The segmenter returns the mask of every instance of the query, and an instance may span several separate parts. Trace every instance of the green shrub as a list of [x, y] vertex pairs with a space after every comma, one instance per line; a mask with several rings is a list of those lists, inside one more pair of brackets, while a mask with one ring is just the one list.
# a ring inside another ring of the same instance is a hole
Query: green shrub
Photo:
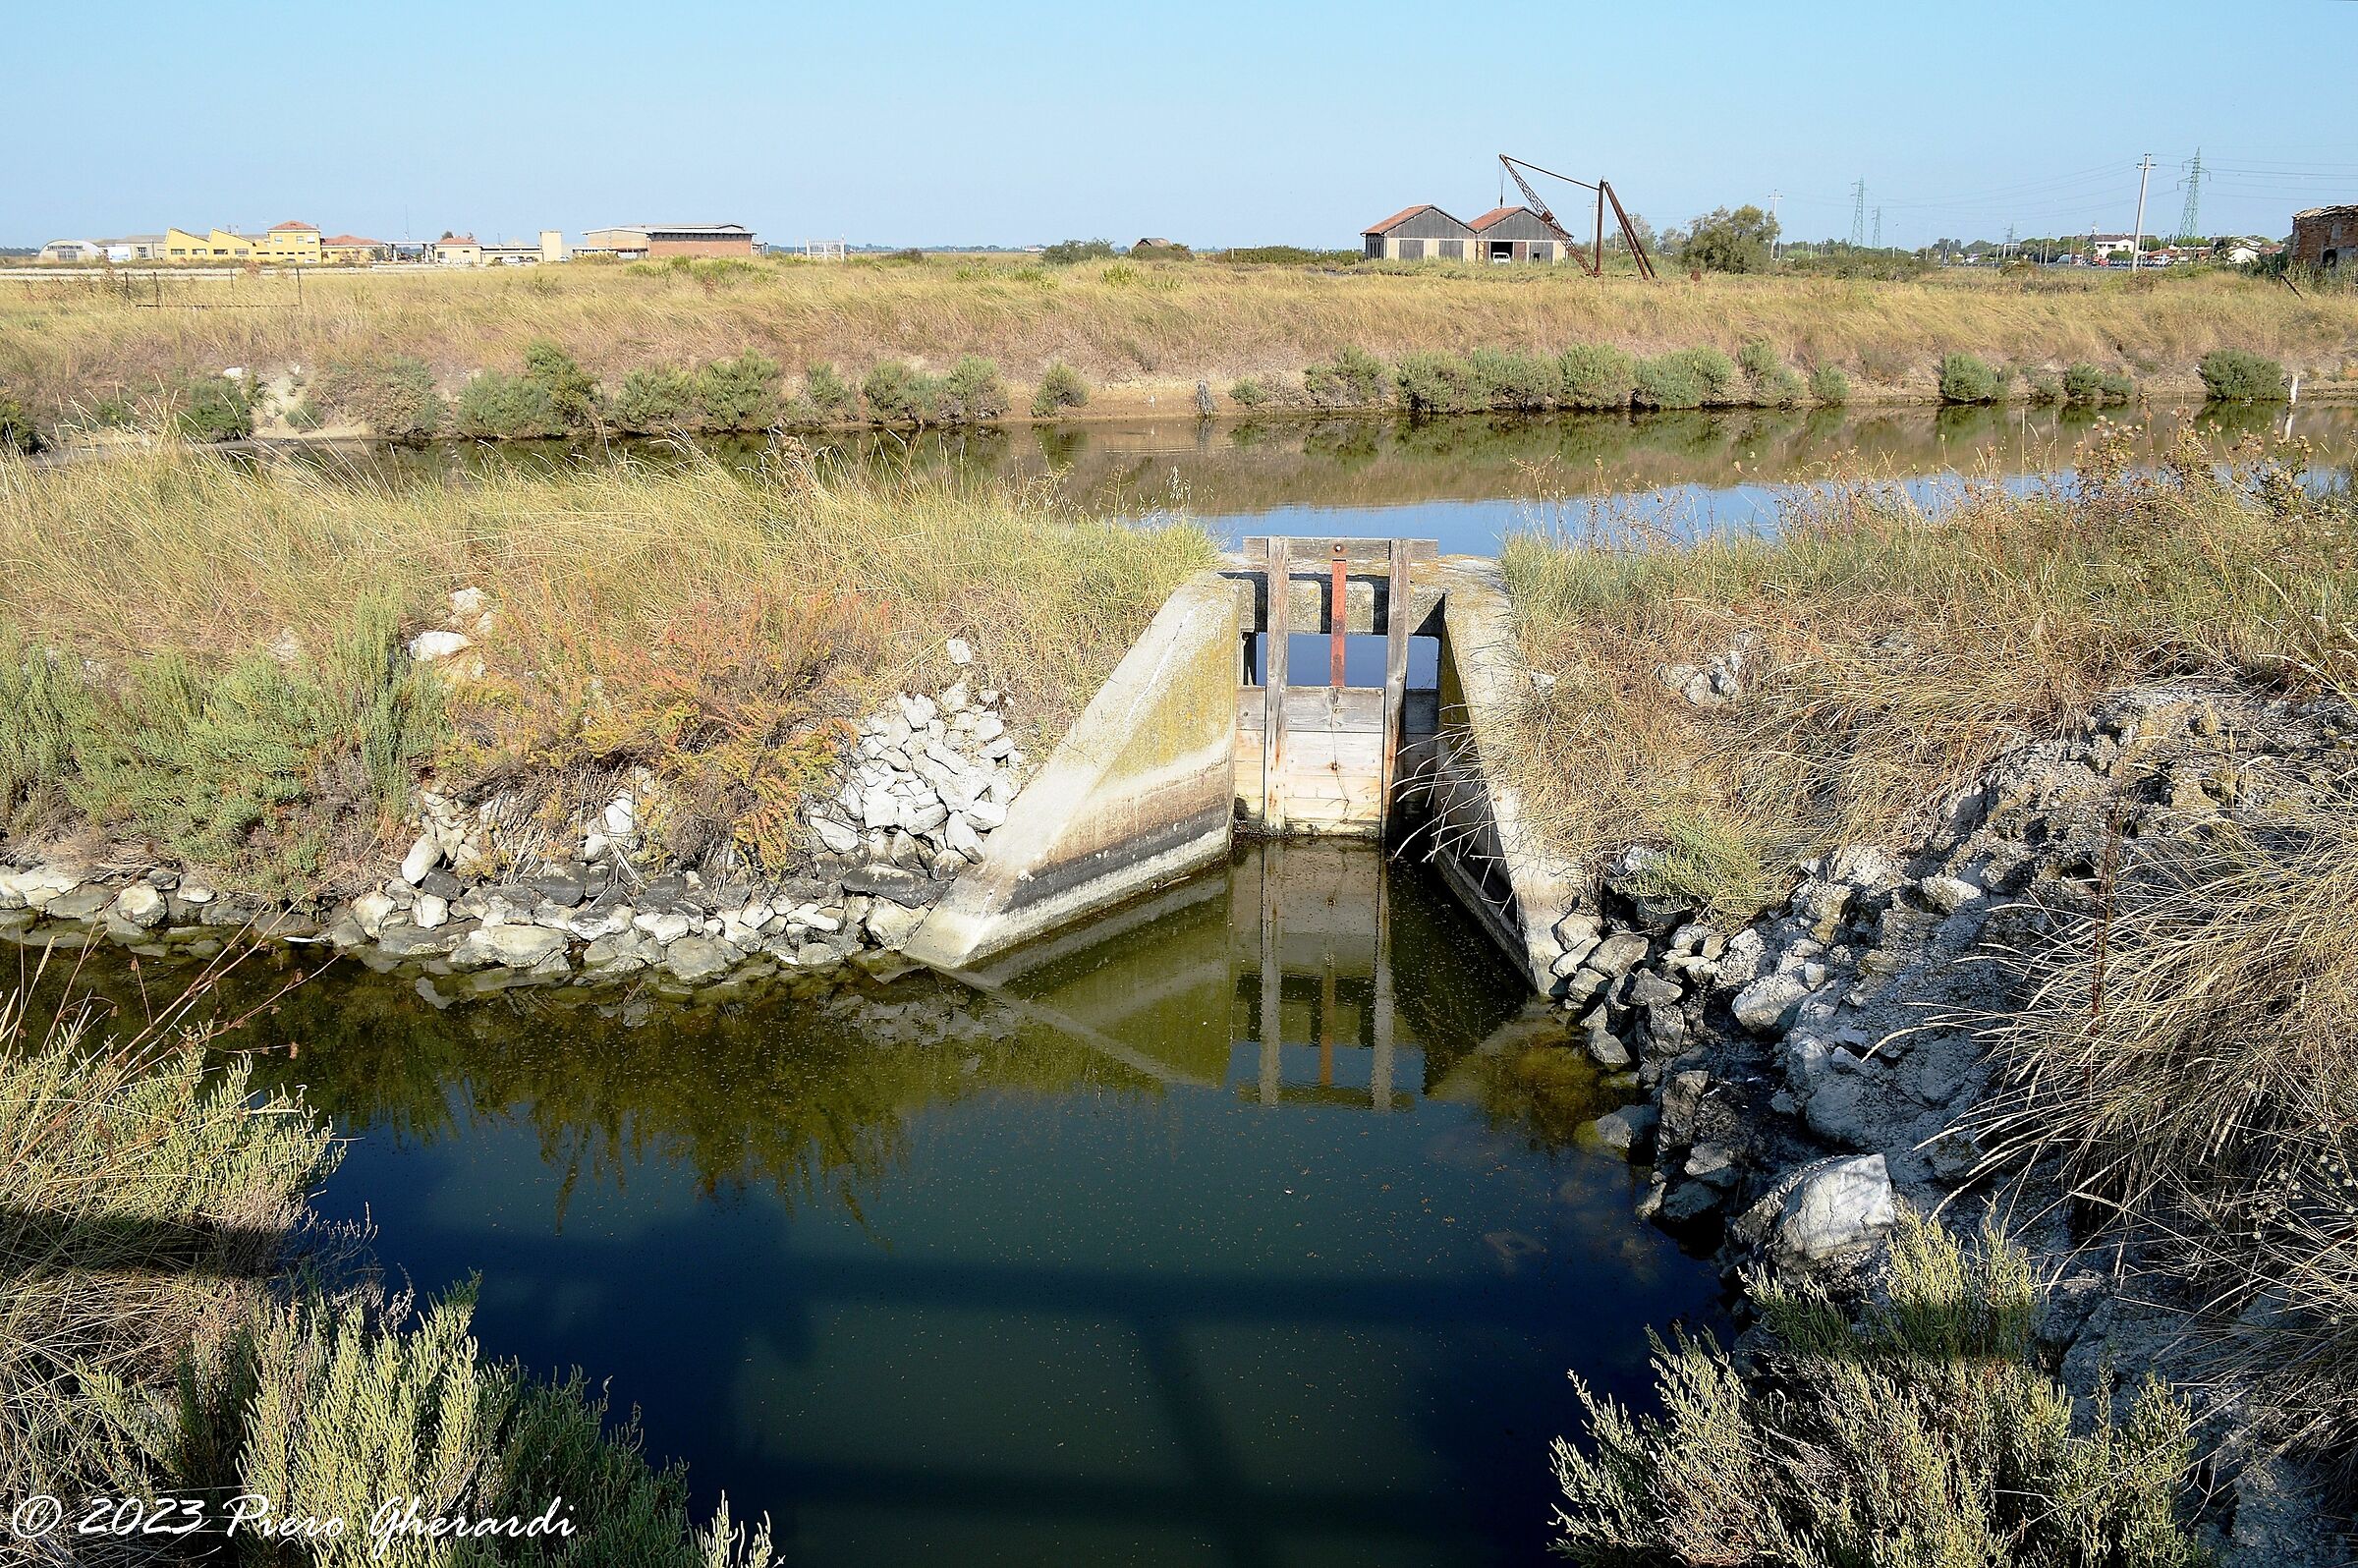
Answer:
[[78, 745], [90, 726], [91, 691], [70, 662], [28, 644], [10, 628], [0, 624], [0, 835], [26, 833], [58, 816], [69, 804], [68, 785], [75, 771]]
[[698, 378], [677, 367], [645, 367], [627, 372], [614, 402], [613, 414], [616, 423], [625, 430], [642, 433], [696, 429]]
[[765, 429], [780, 420], [783, 412], [779, 391], [783, 373], [780, 364], [750, 348], [733, 359], [717, 360], [706, 364], [696, 377], [695, 400], [704, 427], [722, 431], [750, 431]]
[[1696, 218], [1689, 227], [1689, 235], [1679, 252], [1679, 259], [1692, 269], [1736, 273], [1766, 273], [1772, 266], [1771, 250], [1780, 230], [1777, 220], [1758, 207], [1750, 204], [1735, 209], [1719, 208]]
[[1557, 1439], [1552, 1457], [1566, 1503], [1558, 1512], [1559, 1551], [1595, 1568], [1635, 1563], [1821, 1564], [2040, 1564], [2049, 1568], [2186, 1568], [2205, 1559], [2188, 1525], [2196, 1451], [2190, 1410], [2158, 1381], [2148, 1382], [2123, 1420], [2099, 1396], [2078, 1421], [2070, 1394], [2039, 1367], [2032, 1332], [2038, 1299], [2027, 1256], [1994, 1234], [1968, 1251], [1937, 1226], [1907, 1216], [1894, 1236], [1885, 1269], [1886, 1296], [1855, 1326], [1821, 1289], [1765, 1291], [1762, 1341], [1744, 1372], [1710, 1339], [1656, 1343], [1655, 1370], [1664, 1416], [1638, 1418], [1575, 1380], [1588, 1419], [1589, 1449]]
[[2066, 401], [2064, 381], [2052, 372], [2043, 367], [2028, 367], [2021, 370], [2026, 383], [2025, 399], [2035, 405], [2056, 404]]
[[1576, 345], [1559, 356], [1560, 401], [1567, 407], [1579, 409], [1619, 409], [1630, 405], [1636, 381], [1636, 363], [1630, 355], [1615, 347], [1603, 345]]
[[1316, 250], [1290, 245], [1234, 248], [1217, 252], [1217, 259], [1228, 262], [1250, 264], [1311, 265], [1343, 266], [1353, 265], [1364, 259], [1362, 252], [1345, 250]]
[[2207, 354], [2200, 363], [2199, 371], [2209, 398], [2217, 402], [2279, 402], [2285, 395], [2285, 372], [2278, 363], [2244, 350], [2222, 349]]
[[1070, 240], [1045, 247], [1041, 252], [1040, 261], [1050, 265], [1067, 266], [1090, 260], [1110, 259], [1116, 254], [1110, 241], [1102, 239], [1086, 240]]
[[525, 352], [525, 377], [544, 389], [548, 407], [568, 433], [582, 433], [593, 429], [599, 421], [600, 400], [597, 384], [565, 350], [549, 340], [536, 340], [527, 345]]
[[1394, 372], [1402, 403], [1414, 415], [1470, 413], [1489, 406], [1486, 391], [1472, 364], [1456, 355], [1422, 350], [1404, 356], [1395, 364]]
[[1849, 376], [1841, 368], [1830, 365], [1821, 365], [1812, 371], [1809, 383], [1810, 395], [1819, 403], [1830, 406], [1838, 406], [1847, 403], [1850, 393]]
[[1052, 417], [1061, 410], [1086, 406], [1090, 392], [1081, 374], [1069, 364], [1058, 362], [1049, 365], [1042, 374], [1032, 401], [1032, 413], [1037, 418]]
[[2076, 362], [2066, 368], [2061, 379], [2061, 400], [2072, 405], [2101, 406], [2124, 404], [2132, 400], [2135, 386], [2126, 372], [2102, 370], [2087, 362]]
[[933, 422], [938, 417], [938, 403], [941, 387], [938, 379], [923, 374], [903, 361], [885, 360], [872, 366], [861, 389], [871, 420], [878, 423], [919, 425]]
[[1356, 346], [1342, 348], [1332, 364], [1313, 364], [1304, 371], [1305, 390], [1309, 403], [1319, 408], [1368, 408], [1384, 406], [1389, 403], [1394, 378], [1374, 355]]
[[1247, 377], [1238, 379], [1229, 387], [1228, 396], [1234, 402], [1248, 409], [1259, 408], [1272, 401], [1272, 392], [1256, 378]]
[[247, 379], [226, 376], [190, 379], [173, 402], [174, 426], [184, 439], [200, 443], [242, 439], [253, 434], [253, 411], [257, 395]]
[[1468, 360], [1483, 407], [1517, 412], [1537, 412], [1551, 407], [1560, 388], [1560, 375], [1555, 364], [1525, 352], [1477, 349]]
[[400, 644], [389, 606], [364, 603], [314, 665], [286, 665], [267, 652], [256, 652], [217, 671], [201, 671], [175, 654], [138, 665], [128, 685], [94, 701], [68, 793], [92, 822], [151, 838], [182, 864], [219, 869], [240, 885], [279, 894], [329, 885], [368, 858], [408, 806], [417, 762], [434, 750], [443, 732], [442, 689], [435, 675], [413, 666]]
[[560, 436], [566, 430], [550, 404], [544, 388], [526, 377], [486, 370], [470, 379], [462, 388], [455, 408], [455, 424], [461, 435], [491, 439], [523, 439]]
[[818, 415], [829, 420], [847, 419], [857, 408], [860, 393], [841, 376], [832, 363], [818, 362], [806, 367], [802, 396]]
[[943, 423], [964, 424], [987, 421], [1003, 416], [1010, 406], [1010, 397], [993, 361], [969, 354], [961, 358], [942, 380], [936, 406]]
[[0, 453], [30, 455], [43, 450], [43, 440], [28, 411], [20, 399], [5, 389], [0, 389]]
[[1741, 373], [1735, 363], [1720, 351], [1706, 346], [1680, 351], [1673, 357], [1686, 364], [1703, 387], [1705, 403], [1715, 405], [1737, 402], [1735, 395], [1741, 383]]
[[1672, 354], [1640, 361], [1634, 368], [1632, 402], [1639, 408], [1655, 410], [1682, 410], [1702, 407], [1707, 400], [1708, 389], [1703, 378], [1682, 355]]
[[1784, 363], [1766, 342], [1755, 340], [1746, 344], [1737, 357], [1737, 364], [1750, 386], [1753, 402], [1759, 407], [1788, 407], [1798, 402], [1805, 387], [1800, 375]]
[[421, 360], [406, 355], [370, 354], [352, 360], [329, 360], [307, 387], [305, 401], [327, 419], [346, 419], [359, 423], [387, 440], [421, 440], [434, 435], [449, 413], [429, 366]]
[[1944, 356], [1939, 364], [1938, 392], [1941, 402], [1949, 404], [1984, 404], [1996, 401], [2002, 392], [2004, 378], [2001, 371], [1972, 354], [1956, 352]]

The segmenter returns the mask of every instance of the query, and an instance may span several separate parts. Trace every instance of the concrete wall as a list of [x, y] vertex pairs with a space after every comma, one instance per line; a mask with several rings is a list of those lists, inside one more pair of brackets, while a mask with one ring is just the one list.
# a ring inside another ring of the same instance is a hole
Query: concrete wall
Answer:
[[1524, 814], [1518, 794], [1488, 763], [1500, 751], [1501, 726], [1527, 693], [1529, 675], [1515, 641], [1510, 603], [1495, 578], [1496, 563], [1462, 556], [1448, 561], [1440, 669], [1440, 711], [1430, 804], [1436, 820], [1429, 830], [1432, 864], [1464, 904], [1543, 994], [1557, 984], [1551, 969], [1562, 950], [1552, 928], [1577, 898], [1582, 882], [1575, 869], [1547, 854]]
[[1227, 853], [1233, 812], [1236, 693], [1250, 588], [1208, 571], [1186, 583], [1172, 595], [986, 841], [983, 862], [962, 874], [904, 948], [909, 957], [940, 968], [961, 968], [1217, 861]]

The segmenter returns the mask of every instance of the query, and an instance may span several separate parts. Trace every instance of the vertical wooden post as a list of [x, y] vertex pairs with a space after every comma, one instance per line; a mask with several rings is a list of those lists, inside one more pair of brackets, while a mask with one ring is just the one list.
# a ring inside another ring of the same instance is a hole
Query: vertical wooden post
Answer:
[[1330, 1088], [1333, 1082], [1334, 1038], [1338, 1006], [1336, 961], [1330, 938], [1324, 955], [1318, 1036], [1319, 1055], [1319, 1086]]
[[1287, 539], [1273, 534], [1267, 539], [1264, 567], [1266, 601], [1263, 792], [1262, 821], [1264, 831], [1274, 834], [1284, 827], [1283, 796], [1278, 782], [1283, 756], [1283, 731], [1288, 669], [1290, 576]]
[[1387, 601], [1385, 614], [1386, 657], [1377, 807], [1379, 837], [1388, 826], [1397, 775], [1397, 756], [1404, 717], [1405, 686], [1413, 593], [1408, 541], [1396, 538], [1389, 541]]
[[1597, 192], [1593, 275], [1600, 279], [1603, 271], [1602, 252], [1604, 206], [1604, 189], [1600, 179]]
[[1273, 1106], [1278, 1103], [1281, 1080], [1282, 976], [1276, 863], [1279, 849], [1273, 840], [1261, 846], [1259, 853], [1261, 879], [1261, 1001], [1259, 1090], [1261, 1103]]
[[1346, 581], [1347, 575], [1346, 546], [1343, 540], [1332, 541], [1328, 620], [1330, 643], [1330, 669], [1329, 688], [1339, 690], [1347, 685], [1346, 665], [1347, 636]]

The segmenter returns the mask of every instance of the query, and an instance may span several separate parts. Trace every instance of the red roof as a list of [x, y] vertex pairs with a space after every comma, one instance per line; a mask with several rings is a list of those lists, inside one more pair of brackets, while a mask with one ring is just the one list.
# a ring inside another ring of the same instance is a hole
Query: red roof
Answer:
[[455, 246], [459, 245], [476, 246], [479, 243], [471, 235], [457, 236], [447, 233], [436, 244]]
[[351, 235], [340, 235], [322, 238], [322, 247], [348, 248], [353, 247], [380, 248], [385, 244], [381, 241]]
[[[1363, 234], [1377, 234], [1386, 232], [1413, 217], [1428, 210], [1439, 212], [1445, 217], [1450, 217], [1446, 212], [1430, 203], [1420, 203], [1409, 207], [1362, 231]], [[1451, 217], [1450, 221], [1455, 222], [1460, 221]]]
[[308, 223], [294, 220], [290, 220], [273, 226], [269, 232], [275, 233], [288, 231], [309, 232], [314, 232], [314, 226]]
[[1495, 207], [1471, 221], [1468, 226], [1478, 232], [1514, 215], [1521, 214], [1538, 217], [1528, 206], [1518, 205]]

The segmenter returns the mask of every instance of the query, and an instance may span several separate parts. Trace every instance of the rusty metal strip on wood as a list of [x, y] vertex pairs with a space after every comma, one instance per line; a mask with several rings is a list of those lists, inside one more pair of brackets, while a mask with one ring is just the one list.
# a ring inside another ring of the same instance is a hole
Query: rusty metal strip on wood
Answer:
[[1381, 711], [1382, 737], [1377, 805], [1379, 832], [1388, 827], [1398, 767], [1397, 759], [1405, 703], [1411, 609], [1410, 564], [1406, 540], [1390, 540], [1389, 574], [1385, 611], [1386, 649], [1384, 695]]

